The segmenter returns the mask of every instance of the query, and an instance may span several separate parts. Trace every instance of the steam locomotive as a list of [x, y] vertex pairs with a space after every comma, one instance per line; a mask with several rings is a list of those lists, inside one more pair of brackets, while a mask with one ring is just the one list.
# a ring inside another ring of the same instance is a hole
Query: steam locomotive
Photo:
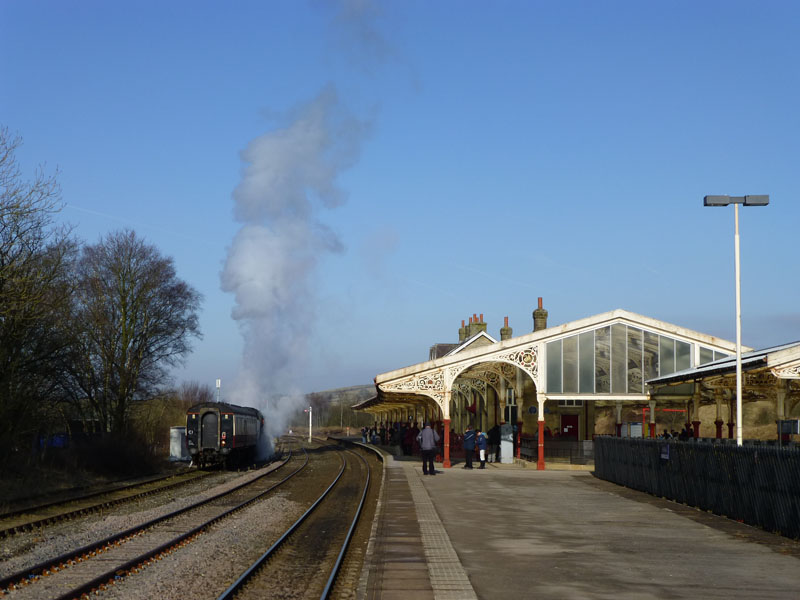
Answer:
[[264, 432], [264, 417], [257, 409], [224, 403], [207, 402], [191, 406], [187, 412], [186, 443], [193, 465], [203, 467], [221, 464], [232, 466], [255, 461], [258, 447]]

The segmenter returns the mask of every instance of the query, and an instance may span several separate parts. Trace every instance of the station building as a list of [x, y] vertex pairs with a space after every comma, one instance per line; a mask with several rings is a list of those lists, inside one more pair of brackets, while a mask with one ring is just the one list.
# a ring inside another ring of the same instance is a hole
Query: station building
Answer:
[[[434, 422], [444, 438], [442, 462], [449, 468], [451, 432], [462, 433], [468, 423], [485, 431], [496, 425], [511, 425], [514, 457], [536, 456], [538, 468], [544, 468], [544, 445], [548, 439], [592, 441], [599, 407], [611, 408], [615, 415], [615, 435], [624, 435], [622, 417], [624, 407], [637, 407], [645, 418], [640, 435], [655, 437], [657, 410], [683, 411], [687, 424], [699, 435], [699, 407], [704, 404], [716, 404], [716, 437], [723, 437], [723, 423], [728, 425], [727, 437], [733, 437], [735, 386], [730, 370], [735, 363], [736, 343], [621, 309], [550, 327], [540, 297], [538, 308], [533, 311], [534, 331], [514, 338], [507, 318], [498, 340], [489, 335], [482, 315], [474, 315], [460, 327], [458, 343], [432, 345], [428, 361], [375, 376], [377, 395], [353, 408], [374, 414], [377, 422]], [[800, 402], [800, 342], [756, 353], [743, 362], [749, 399], [774, 398], [779, 419]], [[752, 348], [743, 347], [743, 352], [752, 353]]]

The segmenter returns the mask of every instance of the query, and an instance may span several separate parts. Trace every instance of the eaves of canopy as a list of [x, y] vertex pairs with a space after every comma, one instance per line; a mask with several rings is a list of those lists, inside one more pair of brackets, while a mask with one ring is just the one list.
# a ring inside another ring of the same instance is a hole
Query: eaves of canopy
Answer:
[[507, 385], [514, 381], [518, 370], [524, 372], [537, 384], [539, 379], [539, 337], [522, 336], [517, 338], [471, 349], [467, 348], [461, 352], [423, 363], [377, 376], [375, 380], [378, 395], [352, 408], [373, 412], [407, 406], [411, 404], [424, 405], [420, 398], [435, 402], [445, 419], [449, 418], [449, 399], [453, 390], [462, 391], [456, 381], [483, 392], [489, 386], [499, 389], [503, 380]]
[[387, 394], [378, 388], [377, 395], [351, 407], [355, 410], [371, 413], [376, 413], [389, 410], [402, 409], [408, 409], [412, 407], [434, 407], [435, 403], [430, 397], [419, 394]]
[[[741, 361], [743, 376], [743, 400], [758, 400], [766, 396], [768, 391], [781, 384], [791, 392], [800, 393], [800, 341], [750, 352], [742, 354]], [[645, 383], [655, 392], [663, 393], [671, 387], [687, 383], [699, 384], [702, 392], [709, 394], [717, 390], [733, 391], [736, 387], [736, 357], [732, 356], [690, 369], [677, 372], [670, 375], [649, 380]]]

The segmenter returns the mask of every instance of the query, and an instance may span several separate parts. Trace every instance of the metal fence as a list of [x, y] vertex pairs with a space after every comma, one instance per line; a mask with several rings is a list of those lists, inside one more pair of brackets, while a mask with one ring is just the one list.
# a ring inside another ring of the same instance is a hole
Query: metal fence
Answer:
[[800, 538], [800, 450], [761, 446], [737, 446], [711, 443], [605, 437], [596, 437], [595, 442], [595, 474], [602, 479], [683, 503], [794, 538]]
[[[552, 459], [567, 461], [571, 464], [588, 464], [594, 461], [594, 446], [592, 440], [561, 440], [548, 437], [544, 443], [544, 454], [545, 460]], [[521, 457], [533, 461], [538, 461], [538, 440], [531, 436], [522, 436], [520, 453]]]

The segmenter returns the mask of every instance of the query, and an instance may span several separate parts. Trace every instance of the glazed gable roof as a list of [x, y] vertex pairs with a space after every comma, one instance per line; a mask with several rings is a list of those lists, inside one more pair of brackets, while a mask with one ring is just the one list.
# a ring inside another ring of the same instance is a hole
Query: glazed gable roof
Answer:
[[[692, 341], [723, 352], [735, 352], [735, 343], [713, 336], [621, 309], [611, 311], [562, 324], [476, 348], [465, 347], [461, 350], [447, 354], [443, 357], [380, 374], [375, 379], [376, 384], [387, 382], [416, 373], [452, 365], [464, 360], [507, 349], [509, 350], [535, 342], [544, 343], [607, 325], [619, 323], [650, 330], [660, 334]], [[753, 349], [746, 347], [747, 352]]]

